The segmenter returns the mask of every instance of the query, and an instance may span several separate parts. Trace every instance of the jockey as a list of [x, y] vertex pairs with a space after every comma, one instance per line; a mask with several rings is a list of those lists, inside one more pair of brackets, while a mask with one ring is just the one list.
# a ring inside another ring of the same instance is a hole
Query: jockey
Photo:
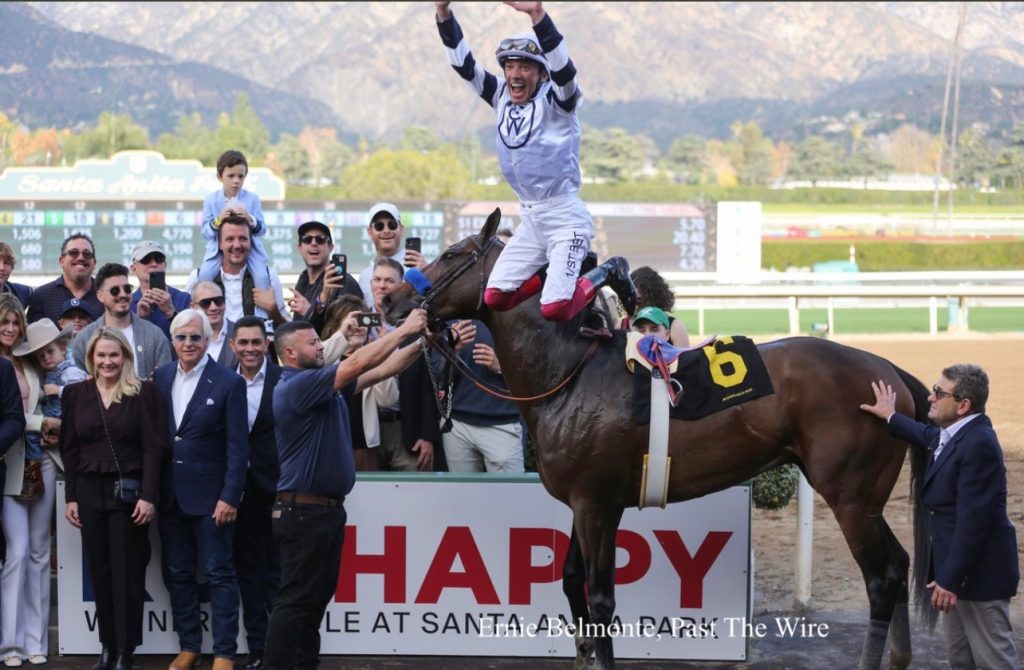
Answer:
[[[500, 41], [496, 55], [505, 77], [502, 83], [476, 61], [447, 2], [435, 2], [438, 29], [453, 68], [497, 113], [497, 149], [502, 172], [520, 200], [521, 224], [495, 264], [484, 295], [486, 306], [499, 311], [509, 310], [530, 297], [541, 292], [541, 313], [548, 321], [566, 321], [580, 312], [604, 284], [613, 289], [630, 315], [635, 309], [636, 296], [625, 258], [614, 257], [580, 277], [580, 269], [594, 235], [590, 214], [579, 196], [581, 182], [579, 165], [580, 125], [576, 110], [582, 94], [576, 84], [576, 72], [562, 37], [540, 2], [506, 2], [513, 8], [529, 15], [533, 22], [533, 33], [522, 33]], [[547, 263], [546, 280], [536, 273]]]

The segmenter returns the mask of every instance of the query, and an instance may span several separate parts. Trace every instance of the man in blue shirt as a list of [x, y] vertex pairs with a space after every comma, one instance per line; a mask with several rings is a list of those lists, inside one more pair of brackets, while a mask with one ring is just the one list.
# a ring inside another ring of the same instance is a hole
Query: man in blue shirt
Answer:
[[337, 582], [346, 517], [343, 502], [356, 480], [346, 397], [400, 372], [421, 353], [416, 341], [395, 352], [399, 342], [426, 329], [426, 313], [415, 309], [403, 324], [366, 345], [340, 363], [325, 368], [324, 346], [310, 322], [292, 321], [279, 326], [275, 333], [275, 343], [283, 371], [273, 396], [275, 427], [280, 469], [272, 521], [281, 554], [281, 584], [268, 628], [262, 666], [266, 670], [317, 667], [320, 647], [319, 626]]

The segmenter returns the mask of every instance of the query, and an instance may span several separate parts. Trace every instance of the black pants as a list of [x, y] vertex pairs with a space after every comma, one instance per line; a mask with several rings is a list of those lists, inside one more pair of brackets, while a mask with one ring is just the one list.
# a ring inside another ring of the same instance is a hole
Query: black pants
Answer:
[[267, 643], [263, 658], [265, 670], [314, 670], [319, 667], [320, 623], [336, 589], [347, 515], [343, 507], [328, 507], [295, 503], [275, 503], [273, 510], [273, 529], [281, 554], [281, 584], [268, 628]]
[[134, 508], [117, 501], [112, 493], [117, 474], [80, 473], [77, 486], [79, 514], [82, 525], [82, 536], [89, 564], [89, 575], [94, 589], [100, 642], [105, 647], [133, 649], [142, 643], [142, 631], [146, 569], [150, 558], [149, 525], [137, 526], [131, 518]]
[[261, 656], [265, 647], [269, 615], [273, 609], [280, 581], [280, 562], [278, 546], [273, 536], [271, 516], [275, 493], [266, 493], [254, 487], [248, 487], [238, 511], [234, 542], [234, 559], [242, 605], [248, 648], [250, 656]]

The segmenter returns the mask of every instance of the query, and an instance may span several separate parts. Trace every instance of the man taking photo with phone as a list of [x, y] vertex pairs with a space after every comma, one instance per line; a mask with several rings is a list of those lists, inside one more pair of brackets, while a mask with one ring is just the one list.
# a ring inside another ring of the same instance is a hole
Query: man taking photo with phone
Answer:
[[292, 297], [287, 306], [296, 317], [310, 322], [319, 335], [323, 329], [327, 307], [342, 295], [353, 295], [363, 299], [364, 294], [358, 282], [348, 273], [347, 268], [335, 263], [334, 245], [330, 228], [320, 221], [313, 220], [302, 223], [298, 228], [298, 251], [306, 267], [297, 280]]
[[170, 323], [178, 312], [188, 308], [192, 299], [189, 294], [167, 285], [166, 280], [166, 254], [162, 246], [156, 242], [143, 240], [136, 245], [132, 252], [130, 269], [139, 281], [139, 288], [132, 294], [131, 311], [159, 328], [170, 341]]
[[428, 264], [420, 252], [420, 248], [410, 248], [403, 244], [404, 229], [398, 208], [393, 203], [381, 202], [372, 206], [369, 211], [369, 224], [367, 230], [367, 236], [374, 246], [373, 256], [365, 269], [359, 273], [359, 284], [364, 296], [373, 296], [371, 285], [376, 261], [381, 258], [388, 258], [408, 268], [414, 267], [422, 269]]

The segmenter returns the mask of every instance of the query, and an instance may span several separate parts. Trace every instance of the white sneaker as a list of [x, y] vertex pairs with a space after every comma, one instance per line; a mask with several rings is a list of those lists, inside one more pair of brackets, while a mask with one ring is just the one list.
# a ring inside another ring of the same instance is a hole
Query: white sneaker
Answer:
[[28, 662], [33, 665], [39, 665], [46, 664], [48, 660], [46, 656], [42, 654], [33, 654], [28, 657]]
[[19, 667], [23, 664], [23, 660], [19, 656], [15, 655], [12, 655], [5, 657], [3, 662], [6, 667]]

